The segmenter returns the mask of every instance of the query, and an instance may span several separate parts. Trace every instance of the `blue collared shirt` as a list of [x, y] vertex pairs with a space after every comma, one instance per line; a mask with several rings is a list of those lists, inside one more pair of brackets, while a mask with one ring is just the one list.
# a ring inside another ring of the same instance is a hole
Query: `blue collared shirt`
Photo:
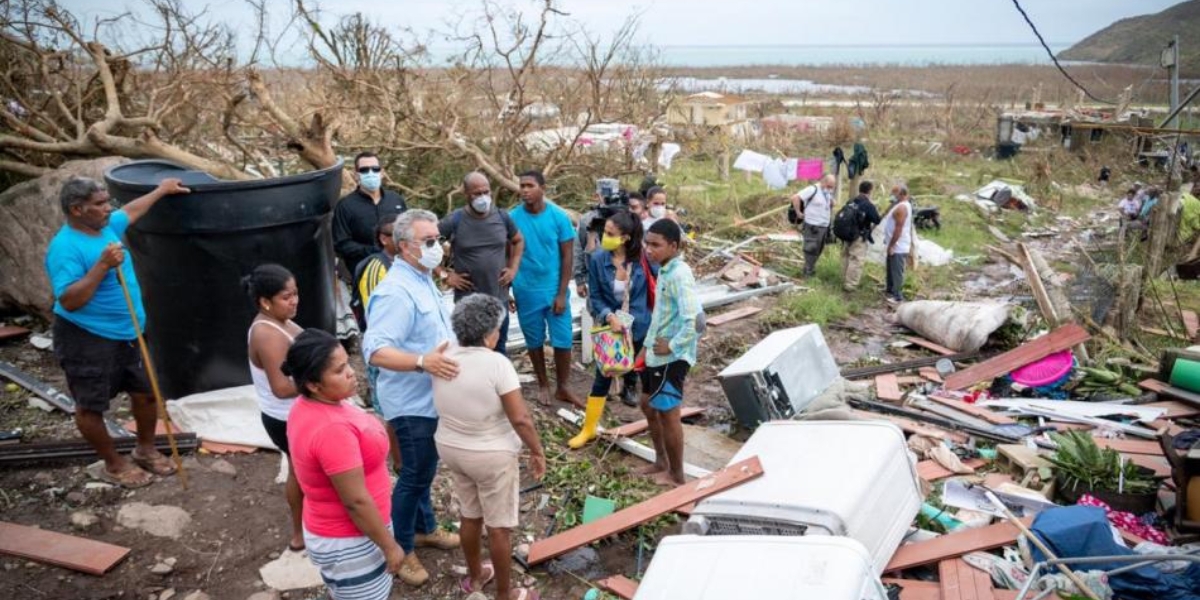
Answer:
[[[364, 358], [368, 364], [376, 351], [386, 347], [391, 347], [406, 353], [423, 355], [433, 350], [443, 341], [454, 341], [449, 315], [442, 300], [442, 296], [429, 273], [424, 273], [402, 260], [396, 260], [387, 274], [371, 295], [366, 309], [368, 326], [362, 342]], [[436, 418], [437, 414], [433, 404], [432, 379], [428, 373], [410, 372], [399, 372], [381, 368], [377, 382], [377, 392], [384, 417], [388, 420], [403, 416]]]

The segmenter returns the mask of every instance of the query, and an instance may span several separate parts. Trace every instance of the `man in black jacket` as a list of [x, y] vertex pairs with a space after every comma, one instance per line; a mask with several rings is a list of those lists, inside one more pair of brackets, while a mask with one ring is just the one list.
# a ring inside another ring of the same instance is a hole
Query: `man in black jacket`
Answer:
[[360, 262], [380, 249], [376, 237], [376, 228], [382, 217], [391, 214], [400, 214], [408, 209], [402, 195], [382, 188], [382, 166], [379, 158], [374, 152], [361, 152], [354, 158], [355, 178], [358, 183], [356, 189], [341, 199], [335, 207], [332, 225], [332, 238], [336, 252], [344, 267], [344, 276], [352, 275]]
[[860, 235], [852, 241], [844, 244], [842, 250], [843, 286], [845, 291], [852, 292], [856, 290], [860, 282], [868, 244], [874, 243], [871, 233], [874, 227], [881, 222], [881, 218], [875, 206], [870, 200], [870, 196], [873, 190], [873, 183], [869, 181], [862, 181], [859, 186], [859, 195], [850, 201], [856, 207]]

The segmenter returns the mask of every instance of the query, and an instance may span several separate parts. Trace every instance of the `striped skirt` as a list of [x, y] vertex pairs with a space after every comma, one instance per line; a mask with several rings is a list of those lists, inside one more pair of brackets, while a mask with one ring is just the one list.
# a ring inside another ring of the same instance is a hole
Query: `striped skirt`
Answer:
[[393, 575], [387, 572], [384, 552], [366, 536], [342, 538], [331, 538], [316, 535], [305, 529], [304, 536], [308, 554], [311, 560], [319, 569], [328, 589], [331, 600], [385, 600], [389, 597], [393, 582]]

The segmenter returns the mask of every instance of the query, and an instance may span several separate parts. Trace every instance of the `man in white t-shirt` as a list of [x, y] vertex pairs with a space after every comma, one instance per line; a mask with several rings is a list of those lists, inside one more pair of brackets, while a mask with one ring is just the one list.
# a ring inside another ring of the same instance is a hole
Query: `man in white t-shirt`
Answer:
[[836, 182], [833, 174], [825, 174], [818, 183], [809, 186], [790, 199], [796, 214], [800, 216], [801, 222], [797, 227], [803, 238], [803, 249], [805, 261], [804, 276], [808, 277], [814, 274], [816, 265], [823, 251], [828, 238], [835, 196], [834, 191]]
[[904, 302], [903, 291], [905, 268], [910, 254], [914, 251], [913, 222], [912, 209], [907, 188], [901, 185], [897, 190], [895, 203], [883, 220], [886, 245], [886, 290], [887, 300], [891, 303]]

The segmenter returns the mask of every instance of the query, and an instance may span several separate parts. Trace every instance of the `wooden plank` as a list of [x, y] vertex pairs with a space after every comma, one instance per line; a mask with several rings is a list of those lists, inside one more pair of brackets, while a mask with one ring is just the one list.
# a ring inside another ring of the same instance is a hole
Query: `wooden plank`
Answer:
[[[924, 460], [917, 463], [916, 467], [918, 475], [922, 480], [929, 482], [933, 482], [956, 474], [942, 466], [942, 465], [933, 460]], [[963, 461], [964, 465], [977, 469], [986, 465], [987, 461], [980, 458], [973, 458]]]
[[877, 398], [883, 401], [889, 401], [898, 402], [902, 400], [903, 396], [899, 386], [896, 374], [883, 374], [875, 377], [875, 383]]
[[1122, 456], [1135, 464], [1153, 471], [1156, 477], [1170, 477], [1171, 473], [1171, 468], [1165, 456], [1154, 456], [1139, 454], [1132, 454], [1122, 453]]
[[729, 466], [706, 477], [692, 481], [645, 501], [598, 520], [566, 531], [543, 540], [535, 541], [531, 546], [528, 558], [529, 565], [538, 564], [584, 545], [627, 530], [666, 513], [761, 476], [763, 472], [758, 457], [752, 457]]
[[[946, 534], [930, 540], [901, 546], [893, 556], [884, 571], [892, 572], [935, 563], [948, 558], [957, 557], [976, 551], [988, 550], [1015, 543], [1020, 531], [1012, 523], [1002, 522], [989, 526]], [[1027, 526], [1033, 521], [1030, 517], [1022, 520]]]
[[1110, 448], [1124, 454], [1131, 454], [1155, 456], [1163, 456], [1163, 452], [1159, 443], [1155, 441], [1118, 439], [1094, 438], [1097, 445], [1102, 448]]
[[0, 326], [0, 340], [5, 340], [25, 335], [31, 332], [27, 328], [16, 326], [6, 325], [4, 326]]
[[943, 356], [952, 356], [958, 353], [957, 351], [950, 349], [918, 336], [903, 336], [905, 340], [914, 344], [932, 351]]
[[882, 578], [882, 583], [886, 585], [892, 584], [901, 586], [900, 600], [941, 600], [940, 586], [937, 582], [891, 578]]
[[710, 318], [706, 319], [706, 324], [712, 326], [719, 326], [726, 323], [747, 317], [761, 312], [764, 308], [753, 306], [746, 306], [717, 315]]
[[920, 367], [919, 372], [920, 376], [934, 383], [942, 383], [943, 379], [934, 367]]
[[83, 538], [7, 522], [0, 522], [0, 553], [6, 554], [67, 568], [98, 576], [103, 575], [126, 557], [132, 551], [127, 548]]
[[932, 365], [945, 358], [957, 363], [979, 357], [980, 351], [973, 351], [953, 355], [948, 357], [927, 357], [894, 363], [841, 369], [840, 374], [847, 379], [857, 379], [875, 376], [879, 374], [909, 370]]
[[946, 439], [960, 444], [967, 443], [968, 436], [959, 432], [948, 431], [934, 426], [921, 423], [904, 417], [893, 415], [888, 415], [857, 409], [851, 409], [852, 414], [859, 418], [866, 420], [883, 420], [891, 422], [907, 433], [923, 435], [939, 439]]
[[1089, 340], [1091, 336], [1083, 327], [1072, 323], [1059, 328], [1046, 335], [961, 371], [950, 374], [945, 380], [944, 387], [950, 390], [957, 390], [966, 388], [977, 383], [993, 379], [1059, 351], [1065, 350]]
[[895, 378], [899, 385], [920, 385], [925, 383], [927, 381], [925, 379], [919, 376], [899, 376]]
[[994, 424], [1014, 424], [1018, 422], [1014, 419], [986, 408], [982, 407], [955, 399], [936, 395], [930, 395], [929, 399], [933, 401], [955, 409], [959, 411]]
[[603, 589], [625, 600], [633, 600], [639, 584], [621, 575], [614, 575], [597, 582]]
[[1142, 332], [1161, 337], [1179, 340], [1185, 340], [1183, 332], [1174, 332], [1159, 328], [1147, 326], [1141, 326], [1140, 329]]
[[1189, 339], [1196, 339], [1200, 331], [1200, 315], [1198, 315], [1196, 311], [1188, 310], [1183, 310], [1182, 313], [1184, 326], [1186, 334]]
[[940, 594], [942, 600], [964, 600], [963, 587], [958, 571], [955, 559], [940, 561], [938, 565]]
[[1142, 381], [1138, 385], [1143, 389], [1154, 392], [1162, 396], [1168, 396], [1180, 400], [1200, 408], [1200, 394], [1192, 392], [1176, 387], [1172, 386], [1167, 383], [1154, 379], [1147, 379]]
[[1162, 416], [1167, 419], [1174, 419], [1190, 417], [1200, 415], [1200, 407], [1173, 400], [1162, 400], [1160, 401], [1141, 405], [1147, 407], [1162, 408], [1168, 411]]
[[958, 567], [961, 582], [973, 582], [973, 594], [967, 597], [973, 600], [995, 600], [990, 574], [984, 572], [973, 567], [961, 558], [956, 560]]
[[[618, 437], [631, 437], [639, 434], [648, 429], [648, 422], [644, 419], [604, 431], [603, 435]], [[680, 418], [684, 419], [696, 416], [704, 413], [706, 409], [702, 407], [685, 407], [681, 409]]]

